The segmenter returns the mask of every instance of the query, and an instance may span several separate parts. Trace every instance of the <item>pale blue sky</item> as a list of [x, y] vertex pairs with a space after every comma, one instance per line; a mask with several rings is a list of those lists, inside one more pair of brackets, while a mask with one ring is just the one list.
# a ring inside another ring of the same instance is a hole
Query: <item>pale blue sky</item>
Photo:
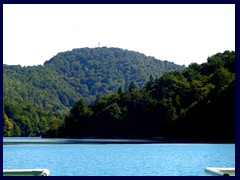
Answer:
[[33, 4], [29, 5], [21, 4], [16, 5], [12, 4], [3, 4], [3, 63], [11, 65], [19, 64], [22, 65], [37, 65], [42, 64], [58, 53], [76, 48], [89, 47], [98, 47], [99, 41], [101, 46], [114, 47], [131, 50], [143, 53], [148, 56], [153, 56], [158, 59], [171, 61], [181, 65], [188, 65], [192, 62], [202, 63], [206, 61], [207, 57], [226, 50], [235, 50], [235, 4], [195, 4], [187, 5], [181, 4], [175, 5], [171, 4], [135, 5], [128, 4], [108, 5], [77, 4], [71, 5]]

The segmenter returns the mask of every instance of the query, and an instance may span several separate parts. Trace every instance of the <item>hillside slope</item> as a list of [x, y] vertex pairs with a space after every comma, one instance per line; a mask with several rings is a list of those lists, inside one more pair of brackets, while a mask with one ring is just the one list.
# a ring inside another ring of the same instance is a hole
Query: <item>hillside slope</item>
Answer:
[[169, 70], [181, 70], [185, 67], [177, 65], [171, 62], [158, 60], [152, 57], [148, 57], [141, 53], [115, 48], [110, 48], [103, 47], [99, 48], [88, 48], [74, 49], [70, 51], [60, 53], [44, 63], [44, 65], [23, 67], [19, 66], [14, 66], [4, 65], [3, 68], [4, 72], [3, 76], [4, 86], [4, 99], [13, 102], [33, 104], [38, 109], [49, 110], [55, 112], [65, 112], [81, 97], [89, 103], [91, 103], [95, 101], [97, 95], [101, 96], [117, 91], [119, 87], [126, 90], [131, 82], [135, 82], [136, 86], [141, 89], [148, 80], [151, 74], [154, 77], [159, 77]]
[[140, 138], [163, 137], [186, 140], [189, 142], [235, 142], [235, 56], [235, 52], [225, 51], [226, 52], [216, 54], [208, 58], [206, 63], [201, 64], [193, 63], [182, 71], [173, 71], [165, 73], [163, 76], [157, 79], [150, 78], [150, 80], [143, 88], [136, 90], [132, 84], [128, 90], [115, 93], [100, 98], [92, 105], [87, 105], [82, 98], [73, 106], [69, 113], [65, 118], [65, 124], [57, 131], [46, 134], [46, 137], [90, 137], [117, 138], [121, 137], [126, 138]]

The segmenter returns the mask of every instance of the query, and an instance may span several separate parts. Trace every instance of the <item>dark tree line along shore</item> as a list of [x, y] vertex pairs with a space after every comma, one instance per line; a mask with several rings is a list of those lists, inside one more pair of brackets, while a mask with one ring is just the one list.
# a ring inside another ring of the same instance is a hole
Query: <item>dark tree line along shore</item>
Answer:
[[[187, 68], [166, 72], [161, 76], [149, 75], [148, 80], [140, 89], [137, 81], [132, 81], [126, 86], [119, 86], [114, 92], [107, 95], [97, 95], [93, 104], [81, 97], [72, 107], [64, 119], [64, 114], [59, 114], [55, 112], [46, 114], [49, 118], [44, 125], [42, 120], [45, 116], [41, 114], [41, 110], [36, 110], [35, 117], [31, 117], [32, 113], [25, 115], [29, 111], [25, 111], [28, 105], [14, 106], [15, 102], [4, 101], [4, 135], [9, 136], [16, 135], [12, 133], [15, 125], [19, 125], [20, 121], [18, 116], [13, 115], [18, 112], [19, 117], [24, 116], [25, 120], [22, 124], [29, 124], [34, 128], [39, 127], [38, 132], [45, 137], [92, 137], [115, 138], [145, 138], [156, 137], [179, 138], [186, 138], [217, 141], [235, 141], [235, 52], [226, 51], [207, 58], [207, 62], [200, 65], [196, 63], [190, 64]], [[23, 131], [29, 129], [23, 125], [19, 128]], [[10, 113], [11, 109], [14, 109], [11, 116]], [[34, 120], [37, 116], [39, 121]], [[54, 116], [50, 120], [50, 115]], [[16, 107], [22, 107], [17, 110]], [[13, 107], [10, 107], [11, 103]]]
[[65, 123], [61, 128], [56, 131], [49, 132], [46, 136], [76, 137], [99, 137], [110, 138], [114, 137], [137, 138], [157, 137], [186, 138], [219, 141], [234, 141], [235, 137], [235, 53], [227, 51], [226, 52], [217, 54], [208, 58], [207, 62], [200, 65], [193, 63], [182, 71], [173, 71], [165, 73], [162, 77], [154, 79], [152, 75], [144, 87], [140, 89], [136, 89], [134, 82], [130, 83], [128, 90], [122, 91], [121, 87], [117, 92], [110, 95], [97, 98], [93, 105], [87, 105], [82, 98], [72, 107], [69, 114], [65, 118]]
[[46, 131], [55, 129], [64, 122], [64, 116], [69, 113], [69, 109], [82, 97], [88, 104], [94, 102], [97, 96], [107, 95], [116, 91], [120, 86], [124, 89], [128, 88], [129, 84], [133, 81], [138, 88], [141, 88], [147, 81], [151, 74], [158, 77], [170, 70], [184, 69], [184, 66], [177, 65], [171, 62], [158, 60], [153, 57], [148, 57], [141, 53], [115, 48], [110, 48], [102, 47], [100, 48], [88, 48], [74, 49], [70, 51], [59, 53], [48, 61], [45, 62], [44, 65], [23, 67], [16, 65], [12, 66], [8, 65], [3, 65], [4, 97], [4, 105], [3, 114], [5, 122], [4, 127], [4, 136], [37, 136], [46, 132]]

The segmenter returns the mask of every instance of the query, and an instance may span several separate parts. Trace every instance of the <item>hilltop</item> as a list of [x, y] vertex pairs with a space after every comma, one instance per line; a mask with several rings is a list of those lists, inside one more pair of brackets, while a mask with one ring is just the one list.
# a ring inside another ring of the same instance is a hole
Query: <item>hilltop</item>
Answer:
[[44, 63], [44, 65], [26, 67], [5, 65], [3, 67], [4, 95], [4, 99], [12, 102], [23, 103], [30, 103], [35, 107], [42, 110], [49, 110], [55, 112], [61, 112], [66, 113], [71, 106], [82, 97], [87, 103], [93, 103], [97, 96], [107, 95], [117, 91], [119, 87], [126, 90], [131, 82], [135, 82], [137, 88], [141, 88], [149, 79], [150, 75], [157, 78], [162, 76], [166, 72], [172, 70], [181, 70], [185, 67], [177, 65], [171, 62], [158, 60], [153, 57], [148, 57], [143, 54], [137, 52], [125, 50], [117, 48], [110, 48], [102, 47], [100, 48], [83, 48], [59, 53], [49, 60]]

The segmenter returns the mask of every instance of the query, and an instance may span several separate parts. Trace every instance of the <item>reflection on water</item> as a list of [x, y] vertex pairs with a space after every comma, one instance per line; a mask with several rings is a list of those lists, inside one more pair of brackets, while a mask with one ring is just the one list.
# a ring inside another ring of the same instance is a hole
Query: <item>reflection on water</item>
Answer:
[[50, 138], [32, 137], [4, 137], [3, 140], [4, 145], [11, 144], [72, 144], [91, 143], [115, 143], [119, 144], [124, 143], [154, 143], [161, 142], [164, 140], [161, 138], [143, 139], [103, 139], [89, 138], [77, 139], [59, 138]]

